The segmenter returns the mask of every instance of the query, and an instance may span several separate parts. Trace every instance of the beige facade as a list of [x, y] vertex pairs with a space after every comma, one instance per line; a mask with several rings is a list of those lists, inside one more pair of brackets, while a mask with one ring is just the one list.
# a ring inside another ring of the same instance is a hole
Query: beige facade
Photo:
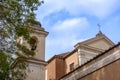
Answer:
[[99, 32], [96, 36], [97, 37], [92, 38], [82, 42], [76, 44], [75, 47], [75, 51], [72, 53], [73, 54], [65, 58], [66, 68], [66, 73], [70, 72], [71, 71], [70, 68], [70, 64], [74, 63], [74, 68], [75, 68], [82, 65], [94, 57], [108, 49], [113, 46], [114, 46], [114, 43], [109, 40], [103, 33]]
[[44, 67], [44, 66], [36, 64], [31, 64], [33, 63], [29, 64], [29, 70], [30, 68], [29, 75], [27, 75], [27, 79], [25, 80], [45, 80], [44, 77], [45, 77], [44, 72], [45, 74]]
[[73, 70], [76, 66], [77, 68], [79, 63], [78, 57], [78, 53], [76, 52], [70, 56], [69, 57], [65, 59], [66, 67], [66, 73], [67, 73], [71, 71], [70, 66], [72, 63], [74, 67]]
[[[57, 80], [62, 76], [56, 76], [56, 78], [52, 79], [52, 76], [51, 79], [49, 79], [49, 75], [54, 76], [54, 75], [58, 75], [59, 74], [63, 76], [65, 74], [67, 74], [73, 71], [73, 70], [86, 63], [90, 60], [97, 56], [98, 55], [105, 51], [111, 47], [113, 47], [115, 44], [100, 31], [94, 38], [89, 39], [82, 42], [77, 43], [74, 47], [75, 47], [75, 49], [65, 54], [56, 55], [62, 58], [59, 59], [63, 60], [63, 63], [64, 67], [62, 67], [65, 71], [65, 73], [63, 74], [59, 73], [54, 73], [53, 75], [54, 69], [55, 71], [56, 72], [60, 69], [62, 68], [60, 66], [59, 69], [56, 69], [56, 66], [52, 65], [52, 62], [56, 59], [58, 59], [58, 57], [53, 57], [49, 60], [48, 61], [48, 65], [46, 66], [46, 70], [53, 70], [53, 72], [47, 72], [47, 78], [46, 80]], [[60, 63], [56, 61], [56, 62], [53, 63], [55, 64]], [[47, 67], [49, 66], [51, 65], [51, 67]], [[70, 79], [68, 80], [72, 80], [74, 79]], [[66, 80], [65, 78], [64, 80]]]
[[25, 80], [45, 80], [45, 65], [46, 65], [45, 61], [43, 61], [33, 58], [31, 58], [28, 60], [29, 64], [27, 74], [27, 76]]
[[118, 43], [118, 44], [101, 53], [86, 63], [73, 70], [74, 71], [70, 72], [59, 79], [60, 80], [120, 80], [120, 75], [119, 77], [120, 71], [119, 69], [120, 65], [120, 43]]
[[35, 51], [36, 55], [35, 53], [34, 58], [38, 59], [45, 60], [45, 39], [48, 33], [44, 31], [39, 31], [35, 30], [29, 35], [32, 37], [36, 37], [37, 41], [37, 45], [35, 46], [37, 46]]

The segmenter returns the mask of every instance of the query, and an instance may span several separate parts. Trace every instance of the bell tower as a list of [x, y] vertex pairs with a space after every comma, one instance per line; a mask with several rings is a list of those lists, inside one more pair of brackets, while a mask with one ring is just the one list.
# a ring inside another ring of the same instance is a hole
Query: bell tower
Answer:
[[[47, 63], [45, 61], [45, 42], [46, 42], [45, 40], [48, 34], [47, 30], [46, 32], [45, 30], [41, 25], [39, 22], [35, 21], [35, 24], [27, 24], [28, 28], [29, 26], [30, 34], [30, 40], [28, 40], [28, 41], [23, 38], [24, 37], [19, 37], [17, 41], [19, 43], [24, 46], [28, 49], [34, 51], [35, 53], [33, 56], [31, 55], [26, 56], [27, 55], [25, 55], [21, 53], [23, 55], [24, 55], [24, 58], [25, 56], [27, 61], [28, 65], [29, 71], [30, 72], [26, 71], [27, 72], [27, 76], [25, 80], [45, 80], [45, 66]], [[18, 58], [19, 60], [19, 57]]]
[[35, 55], [33, 57], [40, 60], [45, 60], [45, 39], [48, 34], [48, 31], [47, 33], [38, 21], [37, 24], [31, 25], [30, 26], [31, 30], [30, 35], [31, 39], [30, 40], [30, 49], [34, 51], [35, 53]]

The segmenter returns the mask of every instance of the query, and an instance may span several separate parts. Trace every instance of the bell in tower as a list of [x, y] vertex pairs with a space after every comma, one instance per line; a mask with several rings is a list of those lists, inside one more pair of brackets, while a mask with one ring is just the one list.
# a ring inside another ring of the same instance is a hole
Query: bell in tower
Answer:
[[37, 38], [34, 36], [30, 38], [30, 44], [31, 50], [34, 50], [32, 51], [36, 50], [37, 44]]

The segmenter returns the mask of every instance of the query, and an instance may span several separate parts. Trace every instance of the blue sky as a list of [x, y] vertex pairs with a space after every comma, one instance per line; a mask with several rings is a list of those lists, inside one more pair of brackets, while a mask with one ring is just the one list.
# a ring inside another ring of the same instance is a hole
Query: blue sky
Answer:
[[101, 31], [109, 38], [115, 43], [118, 43], [120, 40], [120, 0], [73, 0], [44, 0], [44, 4], [41, 5], [36, 12], [36, 19], [41, 22], [42, 26], [46, 29], [45, 30], [49, 32], [49, 34], [46, 39], [46, 60], [47, 60], [53, 56], [53, 55], [62, 53], [73, 50], [74, 49], [74, 45], [81, 41], [94, 37], [98, 32], [99, 30], [97, 24], [99, 23], [101, 26]]

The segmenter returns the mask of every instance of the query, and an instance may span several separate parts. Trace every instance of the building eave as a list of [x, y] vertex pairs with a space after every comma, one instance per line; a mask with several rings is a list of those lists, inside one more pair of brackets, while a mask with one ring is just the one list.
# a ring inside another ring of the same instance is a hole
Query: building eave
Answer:
[[12, 69], [15, 68], [16, 65], [19, 64], [19, 61], [24, 61], [30, 63], [41, 65], [47, 65], [47, 62], [43, 61], [44, 60], [39, 60], [34, 58], [28, 57], [17, 57], [13, 63], [12, 63], [11, 67]]

